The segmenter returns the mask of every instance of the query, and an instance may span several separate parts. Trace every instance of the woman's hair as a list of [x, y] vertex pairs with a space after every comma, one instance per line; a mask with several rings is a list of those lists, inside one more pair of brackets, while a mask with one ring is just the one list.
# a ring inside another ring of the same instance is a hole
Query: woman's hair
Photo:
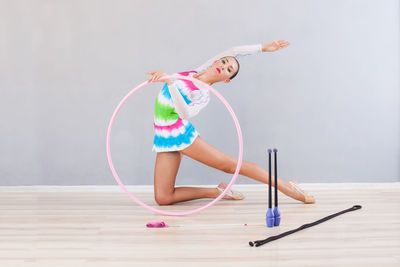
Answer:
[[239, 62], [235, 57], [231, 57], [236, 61], [238, 67], [236, 73], [234, 73], [230, 78], [231, 81], [235, 76], [236, 78], [237, 73], [238, 75], [239, 69], [240, 67]]

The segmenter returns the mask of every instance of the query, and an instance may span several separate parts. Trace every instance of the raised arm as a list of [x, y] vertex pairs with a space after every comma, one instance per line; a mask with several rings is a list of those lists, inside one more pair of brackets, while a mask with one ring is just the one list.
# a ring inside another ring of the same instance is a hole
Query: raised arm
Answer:
[[273, 52], [286, 47], [290, 45], [290, 43], [286, 41], [282, 40], [277, 40], [269, 43], [241, 46], [236, 46], [216, 55], [197, 68], [196, 67], [195, 71], [200, 72], [206, 69], [212, 65], [214, 61], [224, 57], [229, 56], [237, 57], [255, 54], [263, 52]]
[[262, 47], [261, 43], [256, 45], [239, 46], [233, 47], [231, 48], [221, 53], [220, 53], [206, 61], [205, 63], [195, 69], [195, 71], [200, 72], [206, 69], [212, 65], [214, 61], [215, 61], [221, 58], [229, 56], [233, 56], [233, 57], [249, 55], [258, 53], [262, 52]]

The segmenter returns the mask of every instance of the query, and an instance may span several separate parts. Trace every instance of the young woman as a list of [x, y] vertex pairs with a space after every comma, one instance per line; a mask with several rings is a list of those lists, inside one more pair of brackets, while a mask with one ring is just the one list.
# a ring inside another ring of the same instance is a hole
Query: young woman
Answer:
[[[154, 190], [156, 202], [160, 205], [167, 205], [179, 202], [203, 198], [216, 198], [226, 187], [227, 183], [221, 183], [215, 188], [183, 187], [175, 187], [176, 177], [183, 155], [187, 156], [209, 166], [228, 173], [234, 173], [237, 163], [237, 159], [222, 152], [202, 139], [194, 127], [187, 119], [194, 116], [209, 103], [210, 95], [209, 90], [186, 80], [180, 79], [159, 79], [167, 74], [160, 71], [146, 72], [151, 75], [150, 82], [158, 81], [165, 82], [164, 86], [157, 97], [155, 106], [154, 123], [155, 133], [153, 151], [157, 152], [154, 179]], [[239, 63], [235, 57], [265, 52], [272, 52], [288, 47], [290, 43], [283, 40], [277, 40], [269, 43], [254, 45], [234, 47], [212, 58], [202, 65], [192, 71], [177, 73], [181, 75], [192, 77], [210, 85], [219, 82], [229, 83], [237, 74], [239, 70]], [[292, 198], [307, 203], [315, 203], [314, 197], [299, 188], [296, 182], [286, 182], [279, 179], [278, 190]], [[268, 172], [258, 165], [243, 160], [240, 174], [263, 183], [268, 183]], [[241, 200], [245, 197], [238, 192], [230, 190], [223, 199]]]

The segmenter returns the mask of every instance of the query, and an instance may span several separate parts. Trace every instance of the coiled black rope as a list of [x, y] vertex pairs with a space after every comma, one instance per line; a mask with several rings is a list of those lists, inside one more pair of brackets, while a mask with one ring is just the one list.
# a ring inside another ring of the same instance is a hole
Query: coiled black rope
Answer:
[[352, 211], [358, 210], [362, 208], [362, 206], [360, 205], [354, 205], [353, 207], [334, 214], [330, 215], [312, 223], [305, 224], [296, 229], [288, 231], [278, 235], [269, 237], [269, 238], [263, 240], [251, 241], [250, 240], [249, 245], [253, 247], [254, 245], [258, 247], [267, 243], [281, 238], [291, 234], [299, 231], [319, 224], [326, 221], [343, 214]]

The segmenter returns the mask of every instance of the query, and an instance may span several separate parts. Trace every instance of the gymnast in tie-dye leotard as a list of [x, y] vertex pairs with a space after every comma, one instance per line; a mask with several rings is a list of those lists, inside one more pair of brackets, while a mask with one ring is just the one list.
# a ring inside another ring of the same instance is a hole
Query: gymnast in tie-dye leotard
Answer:
[[[166, 82], [157, 97], [155, 105], [154, 123], [155, 133], [153, 151], [157, 151], [154, 174], [154, 190], [156, 202], [161, 205], [166, 205], [178, 202], [202, 198], [214, 198], [227, 188], [227, 184], [222, 182], [215, 188], [185, 187], [175, 187], [176, 178], [183, 154], [208, 166], [233, 174], [237, 166], [237, 159], [224, 153], [206, 142], [198, 133], [188, 119], [194, 116], [210, 102], [210, 92], [205, 88], [183, 79], [163, 79], [166, 73], [159, 71], [147, 73], [152, 75], [148, 82], [160, 81]], [[280, 40], [258, 45], [234, 47], [212, 58], [199, 67], [191, 71], [178, 73], [184, 76], [189, 76], [210, 85], [219, 82], [227, 83], [236, 76], [240, 66], [235, 57], [263, 52], [273, 52], [289, 46], [289, 41]], [[305, 203], [314, 203], [314, 198], [306, 192], [302, 191], [293, 181], [289, 183], [278, 179], [278, 190], [291, 197]], [[268, 183], [268, 172], [260, 166], [243, 160], [240, 174], [264, 183]], [[228, 190], [224, 198], [239, 200], [245, 197], [238, 192]]]
[[[156, 98], [154, 118], [154, 124], [155, 134], [154, 138], [153, 151], [157, 152], [176, 151], [182, 150], [191, 145], [198, 135], [198, 133], [194, 127], [187, 119], [194, 116], [210, 102], [210, 91], [206, 88], [202, 88], [187, 80], [179, 79], [174, 79], [173, 84], [169, 85], [166, 83]], [[236, 57], [263, 52], [261, 45], [244, 46], [234, 47], [215, 56], [199, 67], [192, 71], [176, 73], [177, 74], [191, 77], [210, 67], [215, 60], [227, 57]]]

